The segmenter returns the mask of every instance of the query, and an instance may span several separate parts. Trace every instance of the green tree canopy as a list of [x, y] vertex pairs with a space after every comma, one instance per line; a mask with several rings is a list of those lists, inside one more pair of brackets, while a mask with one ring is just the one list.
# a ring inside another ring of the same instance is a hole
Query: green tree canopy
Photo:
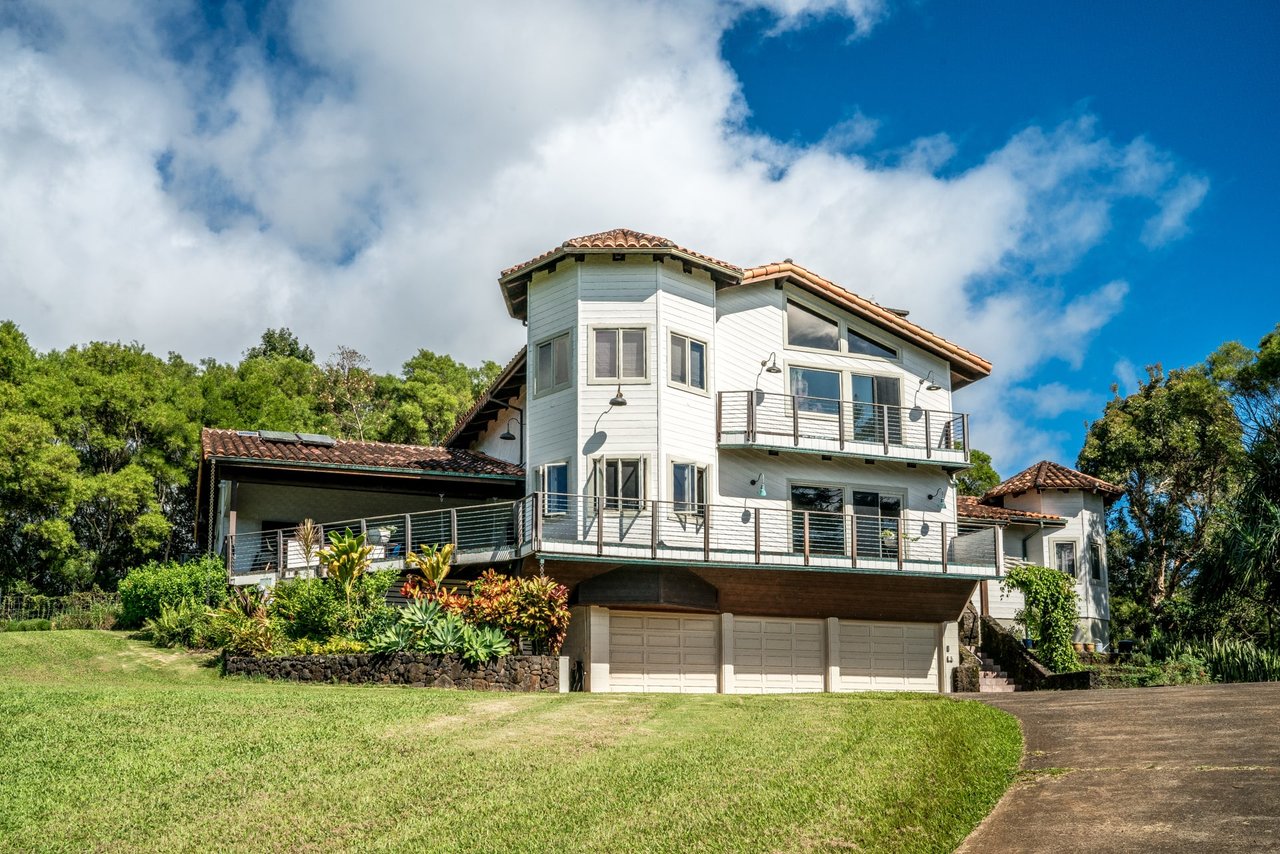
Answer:
[[991, 455], [977, 449], [972, 449], [970, 455], [971, 467], [958, 474], [956, 480], [959, 494], [965, 496], [980, 497], [1000, 483], [1002, 479], [993, 466]]
[[303, 345], [288, 327], [269, 328], [263, 332], [259, 344], [244, 351], [244, 360], [280, 357], [294, 359], [307, 363], [314, 363], [314, 352], [311, 347]]

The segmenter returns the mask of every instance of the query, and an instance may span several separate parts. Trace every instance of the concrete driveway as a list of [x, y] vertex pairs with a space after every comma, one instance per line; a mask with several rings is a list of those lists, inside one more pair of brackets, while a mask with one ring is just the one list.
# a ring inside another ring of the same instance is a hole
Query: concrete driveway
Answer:
[[980, 700], [1010, 712], [1020, 719], [1026, 743], [1020, 776], [995, 809], [958, 849], [962, 852], [1241, 852], [1280, 851], [1280, 683], [983, 695]]

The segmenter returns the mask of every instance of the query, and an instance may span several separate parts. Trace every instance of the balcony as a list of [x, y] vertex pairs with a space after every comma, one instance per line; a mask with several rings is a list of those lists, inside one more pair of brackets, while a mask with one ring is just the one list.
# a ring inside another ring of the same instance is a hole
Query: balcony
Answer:
[[[405, 552], [425, 544], [455, 543], [457, 565], [489, 564], [535, 555], [552, 559], [621, 561], [684, 565], [751, 566], [835, 571], [949, 574], [988, 578], [1000, 575], [999, 544], [996, 527], [946, 522], [911, 513], [899, 518], [788, 510], [538, 493], [518, 501], [324, 524], [324, 530], [364, 531], [373, 547], [372, 561], [377, 568], [402, 568]], [[229, 539], [225, 553], [231, 582], [244, 584], [314, 572], [315, 558], [308, 564], [290, 530], [238, 535]]]
[[918, 463], [923, 462], [960, 469], [968, 465], [970, 448], [967, 414], [753, 391], [728, 391], [717, 394], [717, 440], [721, 448], [752, 448], [796, 451]]

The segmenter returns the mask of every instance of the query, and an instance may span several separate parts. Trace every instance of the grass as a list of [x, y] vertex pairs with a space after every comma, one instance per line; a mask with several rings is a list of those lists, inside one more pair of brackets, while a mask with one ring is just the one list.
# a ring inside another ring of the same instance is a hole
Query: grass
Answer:
[[984, 704], [908, 695], [697, 696], [617, 695], [502, 695], [416, 689], [301, 685], [221, 678], [201, 657], [156, 649], [107, 631], [0, 634], [0, 850], [475, 851], [951, 851], [992, 807], [1015, 776], [1022, 741], [1014, 719]]

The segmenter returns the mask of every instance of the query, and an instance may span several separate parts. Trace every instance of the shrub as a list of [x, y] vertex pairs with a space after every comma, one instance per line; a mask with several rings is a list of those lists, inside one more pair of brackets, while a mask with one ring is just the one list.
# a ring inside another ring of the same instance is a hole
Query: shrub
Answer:
[[322, 642], [337, 634], [342, 607], [335, 585], [325, 579], [315, 578], [279, 582], [274, 586], [268, 613], [283, 620], [285, 634], [292, 640], [306, 639]]
[[8, 622], [4, 630], [10, 632], [43, 631], [48, 631], [52, 629], [51, 621], [46, 619], [27, 619]]
[[65, 611], [52, 620], [53, 628], [58, 630], [73, 629], [84, 629], [107, 630], [114, 628], [119, 618], [120, 609], [118, 605], [102, 603], [95, 603], [87, 608], [76, 610]]
[[368, 644], [369, 651], [376, 653], [391, 653], [403, 651], [409, 648], [414, 644], [416, 639], [414, 631], [407, 624], [398, 622], [371, 639]]
[[1034, 653], [1041, 662], [1055, 672], [1070, 672], [1080, 669], [1072, 645], [1079, 617], [1077, 601], [1073, 583], [1063, 572], [1048, 567], [1029, 565], [1020, 565], [1010, 568], [1001, 585], [1008, 589], [1015, 589], [1023, 593], [1027, 605], [1017, 618], [1027, 625], [1037, 642]]
[[1280, 654], [1261, 648], [1250, 642], [1229, 638], [1215, 638], [1208, 642], [1170, 644], [1165, 651], [1170, 660], [1191, 657], [1204, 662], [1216, 682], [1251, 682], [1280, 681]]
[[159, 616], [147, 620], [144, 631], [155, 646], [166, 648], [179, 647], [192, 648], [203, 647], [210, 634], [212, 615], [210, 609], [192, 599], [186, 599], [175, 605], [163, 604]]
[[438, 592], [442, 583], [449, 573], [455, 548], [453, 544], [442, 545], [420, 545], [421, 553], [410, 552], [406, 555], [405, 563], [410, 575], [401, 589], [401, 594], [410, 599], [431, 597]]
[[357, 581], [368, 569], [373, 548], [365, 542], [366, 538], [364, 534], [354, 535], [348, 531], [343, 533], [333, 532], [329, 534], [330, 546], [319, 551], [319, 558], [328, 575], [343, 591], [347, 604], [350, 605]]
[[181, 563], [176, 562], [164, 563], [153, 562], [130, 571], [119, 584], [121, 608], [120, 625], [126, 628], [139, 628], [149, 619], [159, 617], [163, 605], [175, 607], [184, 600], [190, 599], [212, 606], [220, 605], [227, 597], [225, 569], [221, 561], [212, 555]]
[[529, 642], [535, 653], [556, 655], [560, 651], [570, 620], [567, 588], [544, 575], [516, 578], [500, 575], [490, 568], [470, 585], [471, 596], [465, 612], [469, 621], [475, 625], [492, 626], [502, 631], [512, 640]]
[[463, 659], [473, 664], [478, 664], [512, 653], [512, 643], [502, 631], [492, 626], [468, 626], [464, 627], [461, 649]]
[[294, 642], [281, 650], [281, 654], [296, 655], [336, 655], [362, 653], [368, 651], [367, 644], [347, 638], [337, 637], [323, 642], [319, 642], [309, 639], [302, 639]]

